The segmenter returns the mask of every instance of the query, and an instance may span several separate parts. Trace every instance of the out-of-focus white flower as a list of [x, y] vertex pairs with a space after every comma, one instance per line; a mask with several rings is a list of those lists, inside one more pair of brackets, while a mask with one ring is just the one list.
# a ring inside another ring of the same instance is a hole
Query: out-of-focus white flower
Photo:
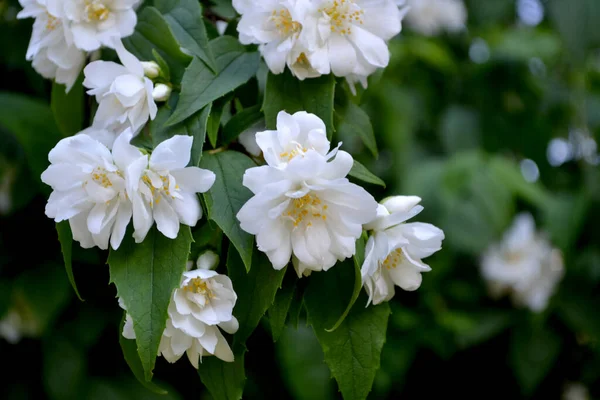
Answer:
[[128, 130], [115, 141], [112, 155], [108, 148], [96, 140], [84, 134], [80, 134], [61, 140], [49, 154], [50, 166], [41, 174], [42, 181], [53, 188], [46, 209], [46, 215], [57, 222], [69, 220], [74, 240], [78, 241], [84, 249], [96, 246], [107, 250], [109, 239], [113, 250], [118, 248], [125, 234], [126, 228], [132, 216], [132, 206], [126, 194], [125, 177], [129, 169], [141, 156], [137, 150], [132, 152], [128, 143], [132, 133]]
[[505, 293], [510, 293], [514, 302], [518, 305], [523, 305], [536, 312], [543, 311], [547, 306], [549, 299], [554, 292], [557, 284], [562, 278], [564, 271], [562, 255], [559, 250], [553, 248], [544, 236], [536, 232], [534, 219], [530, 214], [522, 213], [517, 216], [512, 226], [505, 234], [502, 243], [491, 246], [486, 252], [481, 262], [482, 274], [488, 285], [491, 293], [495, 298]]
[[262, 151], [258, 145], [256, 141], [256, 133], [267, 129], [263, 121], [247, 129], [241, 133], [238, 137], [239, 142], [249, 154], [255, 157], [259, 157], [262, 153]]
[[155, 220], [159, 231], [169, 238], [173, 239], [177, 237], [181, 223], [191, 226], [195, 225], [202, 215], [202, 210], [196, 193], [203, 193], [210, 189], [215, 180], [215, 173], [194, 166], [188, 167], [193, 138], [189, 136], [177, 135], [157, 145], [150, 157], [145, 156], [130, 169], [130, 173], [127, 177], [128, 181], [127, 192], [133, 204], [134, 237], [137, 243], [142, 242]]
[[120, 134], [120, 132], [115, 132], [115, 131], [102, 128], [96, 126], [92, 126], [85, 129], [77, 134], [83, 134], [88, 136], [96, 140], [101, 143], [105, 146], [110, 150], [112, 150], [113, 145], [116, 139]]
[[437, 35], [443, 31], [456, 32], [464, 29], [467, 17], [467, 10], [462, 0], [407, 0], [409, 8], [406, 17], [406, 21], [410, 28], [424, 35], [431, 36]]
[[588, 389], [583, 384], [579, 383], [570, 383], [565, 386], [562, 396], [562, 400], [589, 400], [590, 398]]
[[328, 270], [338, 261], [354, 255], [356, 239], [362, 234], [362, 225], [375, 218], [377, 205], [372, 196], [362, 188], [349, 182], [346, 177], [353, 164], [353, 159], [348, 153], [335, 150], [326, 155], [329, 147], [323, 123], [314, 115], [299, 113], [294, 116], [281, 112], [278, 117], [278, 131], [257, 133], [257, 140], [269, 165], [247, 169], [242, 183], [255, 194], [240, 210], [237, 217], [245, 231], [256, 235], [258, 249], [266, 253], [274, 268], [281, 269], [288, 264], [292, 255], [295, 268], [299, 276], [308, 271]]
[[152, 97], [153, 85], [151, 80], [144, 76], [144, 70], [139, 60], [125, 49], [121, 42], [116, 42], [115, 47], [118, 55], [123, 65], [112, 62], [102, 61], [95, 61], [87, 65], [84, 70], [85, 79], [83, 85], [90, 90], [86, 93], [96, 96], [99, 106], [94, 119], [94, 126], [116, 131], [120, 131], [128, 127], [132, 128], [134, 135], [149, 119], [154, 119], [158, 109]]
[[160, 74], [161, 71], [159, 66], [156, 62], [152, 61], [143, 61], [141, 62], [144, 72], [145, 76], [151, 79], [157, 78]]
[[113, 47], [115, 40], [129, 36], [133, 33], [137, 22], [137, 17], [134, 8], [140, 0], [46, 0], [55, 8], [60, 10], [63, 17], [73, 35], [74, 44], [80, 49], [87, 51], [93, 51], [98, 49], [102, 46]]
[[396, 196], [385, 199], [378, 207], [376, 219], [365, 225], [365, 229], [372, 231], [365, 248], [365, 260], [361, 269], [363, 284], [369, 296], [369, 303], [378, 304], [384, 301], [389, 301], [395, 294], [395, 284], [405, 290], [410, 291], [418, 289], [422, 281], [421, 273], [432, 269], [421, 261], [441, 249], [441, 244], [444, 237], [443, 231], [433, 225], [424, 223], [407, 223], [404, 222], [420, 213], [424, 208], [419, 205], [421, 198], [414, 196]]
[[[168, 310], [168, 318], [165, 330], [160, 342], [158, 354], [163, 356], [168, 362], [173, 363], [179, 360], [185, 352], [194, 368], [198, 368], [198, 361], [202, 356], [213, 355], [228, 363], [234, 361], [234, 356], [220, 329], [231, 334], [235, 333], [240, 325], [232, 313], [237, 297], [229, 277], [221, 275], [214, 271], [203, 269], [198, 269], [183, 273], [182, 281], [180, 287], [174, 291]], [[123, 336], [129, 339], [136, 339], [131, 318], [127, 316], [123, 332]], [[120, 302], [123, 308], [126, 306]]]
[[55, 79], [57, 83], [65, 84], [67, 92], [71, 89], [85, 63], [85, 53], [76, 47], [73, 42], [73, 36], [70, 30], [65, 25], [57, 8], [53, 7], [44, 0], [19, 0], [24, 9], [18, 13], [17, 18], [35, 18], [32, 35], [26, 55], [26, 59], [32, 62], [32, 66], [39, 74], [48, 79]]
[[228, 22], [222, 20], [218, 20], [217, 22], [216, 20], [216, 28], [219, 35], [224, 35], [228, 25]]
[[172, 90], [171, 86], [164, 84], [160, 83], [155, 85], [153, 90], [152, 93], [153, 100], [157, 102], [162, 102], [167, 101], [171, 94]]
[[0, 320], [0, 337], [4, 338], [9, 344], [16, 344], [24, 337], [34, 337], [38, 335], [37, 323], [23, 310], [18, 307], [11, 307]]
[[207, 250], [200, 255], [197, 260], [197, 269], [212, 270], [216, 269], [219, 264], [220, 260], [220, 256], [211, 250]]

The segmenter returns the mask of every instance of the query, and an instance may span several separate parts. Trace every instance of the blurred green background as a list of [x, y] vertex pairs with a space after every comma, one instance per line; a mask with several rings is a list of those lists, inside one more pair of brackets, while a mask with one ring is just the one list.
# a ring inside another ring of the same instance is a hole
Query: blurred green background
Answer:
[[[600, 175], [597, 142], [600, 138], [600, 6], [597, 0], [468, 0], [467, 30], [428, 38], [406, 28], [390, 45], [392, 56], [389, 68], [369, 78], [369, 90], [360, 92], [355, 102], [370, 115], [380, 151], [376, 160], [351, 129], [337, 129], [346, 150], [388, 183], [387, 188], [367, 187], [377, 199], [393, 194], [420, 195], [426, 208], [417, 220], [436, 224], [447, 233], [442, 250], [428, 260], [433, 270], [424, 275], [422, 288], [415, 292], [396, 291], [381, 363], [371, 399], [424, 398], [442, 393], [467, 398], [512, 398], [561, 399], [568, 386], [577, 383], [587, 388], [589, 398], [600, 398], [600, 247]], [[156, 396], [139, 385], [123, 360], [118, 340], [122, 311], [117, 305], [115, 288], [109, 283], [106, 252], [74, 248], [74, 272], [84, 303], [77, 299], [68, 283], [53, 221], [43, 215], [48, 189], [39, 184], [39, 165], [45, 163], [48, 148], [54, 145], [48, 131], [53, 123], [50, 109], [51, 83], [38, 76], [24, 57], [33, 21], [15, 19], [20, 8], [16, 0], [0, 0], [0, 279], [0, 335], [10, 337], [10, 315], [19, 314], [21, 339], [14, 343], [0, 337], [0, 354], [4, 367], [0, 379], [1, 399], [100, 399], [209, 398], [192, 367], [184, 360], [171, 366], [159, 357], [154, 377], [172, 388], [168, 396]], [[499, 240], [519, 211], [529, 211], [564, 256], [566, 273], [545, 311], [538, 314], [514, 307], [508, 299], [494, 300], [489, 297], [478, 266], [483, 250]], [[246, 399], [335, 399], [339, 396], [312, 330], [301, 321], [296, 328], [292, 323], [274, 345], [265, 320], [248, 343]]]

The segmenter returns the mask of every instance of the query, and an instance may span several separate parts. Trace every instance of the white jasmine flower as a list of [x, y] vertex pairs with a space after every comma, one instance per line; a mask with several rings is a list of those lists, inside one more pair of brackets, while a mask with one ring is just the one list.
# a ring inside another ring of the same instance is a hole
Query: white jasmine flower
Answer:
[[117, 131], [130, 127], [134, 133], [138, 132], [149, 119], [154, 119], [158, 109], [152, 97], [153, 85], [151, 80], [144, 76], [144, 70], [139, 60], [125, 49], [120, 41], [115, 46], [118, 55], [123, 65], [112, 62], [102, 61], [95, 61], [87, 65], [84, 70], [85, 79], [83, 85], [90, 90], [86, 93], [96, 96], [99, 106], [94, 119], [94, 126]]
[[401, 11], [393, 0], [321, 0], [317, 2], [320, 15], [318, 23], [318, 35], [321, 47], [327, 47], [327, 55], [333, 74], [343, 77], [353, 74], [364, 75], [366, 71], [376, 68], [385, 68], [389, 62], [389, 51], [386, 42], [398, 34], [401, 30], [401, 21], [404, 15], [404, 10]]
[[156, 62], [152, 61], [142, 61], [141, 64], [143, 68], [145, 76], [151, 79], [157, 78], [160, 75], [161, 71], [159, 66]]
[[134, 237], [137, 243], [141, 243], [156, 220], [158, 230], [169, 238], [174, 239], [178, 235], [180, 223], [191, 226], [195, 225], [202, 215], [202, 210], [196, 193], [203, 193], [210, 189], [215, 180], [215, 173], [194, 166], [188, 167], [193, 138], [189, 136], [177, 135], [159, 144], [149, 158], [145, 156], [129, 171], [127, 191], [133, 203], [133, 209]]
[[553, 249], [547, 239], [542, 235], [536, 232], [534, 219], [530, 214], [522, 213], [516, 217], [511, 227], [505, 234], [502, 242], [491, 246], [484, 254], [481, 265], [483, 277], [488, 283], [491, 294], [496, 297], [509, 292], [517, 305], [523, 305], [536, 312], [543, 311], [547, 306], [549, 299], [553, 294], [558, 283], [562, 278], [564, 271], [562, 255], [559, 250]]
[[262, 153], [262, 151], [258, 145], [256, 141], [256, 133], [260, 131], [265, 131], [266, 127], [263, 121], [251, 127], [242, 132], [238, 137], [239, 142], [249, 154], [255, 157], [259, 157]]
[[443, 31], [456, 32], [464, 29], [467, 17], [467, 10], [462, 0], [408, 0], [409, 9], [406, 17], [407, 23], [412, 29], [424, 35], [431, 36], [437, 35]]
[[54, 7], [48, 7], [45, 0], [19, 0], [24, 9], [16, 16], [20, 19], [25, 18], [35, 18], [32, 35], [26, 55], [26, 59], [32, 62], [32, 66], [39, 74], [48, 79], [55, 79], [57, 83], [66, 85], [67, 92], [71, 89], [85, 63], [85, 53], [76, 47], [73, 42], [73, 36], [71, 32], [64, 24], [58, 9]]
[[[269, 165], [247, 169], [242, 183], [255, 194], [241, 209], [237, 215], [243, 229], [256, 236], [258, 249], [266, 253], [275, 269], [281, 269], [288, 264], [293, 253], [295, 267], [299, 276], [308, 271], [328, 270], [338, 261], [350, 257], [355, 253], [355, 241], [362, 233], [362, 225], [375, 217], [377, 205], [372, 196], [362, 188], [349, 182], [346, 177], [353, 164], [353, 159], [348, 153], [335, 150], [328, 154], [329, 146], [322, 123], [315, 115], [299, 113], [292, 116], [281, 111], [278, 117], [278, 131], [258, 133], [257, 140]], [[335, 159], [328, 161], [334, 155]]]
[[47, 0], [56, 4], [59, 9], [62, 5], [62, 12], [73, 34], [73, 39], [77, 48], [90, 52], [96, 50], [103, 46], [113, 47], [115, 39], [120, 39], [131, 35], [134, 31], [137, 22], [137, 18], [134, 7], [138, 4], [138, 0]]
[[155, 85], [153, 90], [152, 93], [152, 97], [154, 101], [159, 102], [163, 102], [167, 101], [171, 94], [172, 90], [171, 86], [164, 84], [160, 83]]
[[[237, 297], [229, 277], [219, 274], [214, 271], [203, 269], [199, 269], [191, 271], [184, 272], [180, 288], [174, 291], [168, 310], [168, 318], [166, 327], [160, 342], [158, 354], [163, 356], [168, 362], [173, 363], [179, 360], [185, 352], [194, 368], [198, 368], [198, 361], [202, 356], [213, 355], [228, 363], [234, 361], [234, 356], [220, 329], [233, 335], [238, 329], [239, 325], [237, 320], [232, 313]], [[130, 339], [135, 339], [132, 320], [127, 318], [123, 331], [123, 336]]]
[[441, 244], [444, 237], [443, 231], [433, 225], [424, 223], [406, 223], [406, 221], [420, 213], [424, 208], [419, 205], [421, 198], [414, 196], [396, 196], [385, 199], [378, 207], [376, 219], [365, 225], [365, 229], [372, 231], [365, 248], [365, 260], [361, 269], [363, 284], [369, 296], [369, 303], [378, 304], [384, 301], [389, 301], [395, 294], [395, 284], [408, 292], [420, 288], [422, 280], [421, 272], [426, 272], [432, 269], [421, 260], [441, 249]]
[[207, 250], [200, 255], [197, 260], [197, 269], [212, 270], [216, 269], [219, 264], [220, 260], [220, 256], [211, 250]]
[[112, 150], [113, 145], [117, 137], [119, 137], [120, 133], [115, 131], [102, 128], [96, 126], [92, 126], [85, 129], [77, 134], [84, 134], [96, 140], [101, 143], [105, 146], [110, 150]]
[[126, 131], [115, 142], [112, 154], [108, 148], [96, 140], [84, 134], [80, 134], [61, 140], [49, 154], [50, 165], [42, 174], [42, 181], [53, 188], [46, 209], [46, 215], [57, 222], [69, 220], [74, 240], [78, 241], [84, 249], [96, 246], [102, 249], [107, 249], [109, 240], [113, 250], [118, 248], [125, 234], [126, 228], [132, 215], [132, 206], [126, 194], [125, 176], [129, 168], [140, 156], [138, 151], [132, 153], [129, 147], [130, 131]]

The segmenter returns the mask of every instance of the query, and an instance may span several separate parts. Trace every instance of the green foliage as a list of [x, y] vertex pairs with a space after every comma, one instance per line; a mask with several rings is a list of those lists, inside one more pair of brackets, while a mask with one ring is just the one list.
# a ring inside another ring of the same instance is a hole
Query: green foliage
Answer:
[[72, 242], [73, 244], [72, 233], [68, 221], [63, 221], [56, 224], [56, 228], [63, 256], [65, 267], [66, 272], [70, 283], [78, 298], [83, 301], [83, 300], [78, 290], [73, 273], [72, 266]]
[[182, 226], [176, 239], [169, 239], [158, 232], [156, 228], [152, 228], [142, 243], [136, 244], [130, 234], [126, 235], [119, 249], [111, 252], [108, 261], [110, 268], [111, 282], [116, 285], [118, 296], [123, 300], [128, 312], [132, 317], [139, 356], [144, 370], [145, 381], [151, 381], [155, 362], [161, 337], [166, 325], [167, 309], [171, 299], [173, 289], [179, 286], [188, 258], [192, 238], [189, 229]]
[[350, 100], [343, 90], [338, 90], [335, 99], [336, 103], [335, 108], [335, 117], [337, 133], [342, 137], [349, 137], [354, 136], [359, 137], [375, 158], [379, 157], [375, 135], [369, 117], [364, 110]]
[[83, 129], [84, 91], [82, 76], [74, 84], [69, 93], [66, 93], [66, 87], [57, 83], [53, 83], [50, 103], [56, 124], [64, 137], [71, 136], [77, 133]]
[[242, 351], [235, 355], [235, 361], [230, 363], [223, 362], [215, 357], [205, 357], [199, 365], [198, 372], [202, 382], [215, 400], [241, 400], [246, 379], [244, 364], [245, 351]]
[[273, 304], [268, 310], [268, 318], [271, 330], [273, 341], [276, 342], [283, 332], [285, 325], [295, 292], [296, 292], [297, 278], [294, 271], [290, 268], [286, 274], [282, 283], [276, 294]]

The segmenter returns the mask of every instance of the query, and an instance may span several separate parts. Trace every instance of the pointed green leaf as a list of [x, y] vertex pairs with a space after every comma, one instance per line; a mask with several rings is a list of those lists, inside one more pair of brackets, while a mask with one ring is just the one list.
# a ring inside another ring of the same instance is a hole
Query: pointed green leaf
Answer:
[[390, 311], [387, 303], [376, 306], [365, 307], [367, 299], [364, 293], [359, 298], [341, 324], [332, 333], [325, 330], [335, 325], [338, 318], [345, 310], [353, 292], [354, 261], [347, 260], [345, 263], [339, 264], [324, 274], [314, 274], [305, 292], [304, 301], [307, 310], [309, 322], [313, 327], [325, 354], [325, 360], [338, 383], [344, 399], [357, 400], [365, 399], [370, 391], [380, 362], [380, 355], [386, 336], [387, 323]]
[[123, 354], [125, 360], [136, 378], [144, 387], [153, 392], [159, 394], [166, 394], [169, 392], [153, 382], [145, 380], [144, 371], [141, 361], [137, 352], [135, 340], [126, 339], [122, 334], [125, 321], [125, 312], [124, 314], [119, 329], [119, 341]]
[[73, 242], [71, 229], [68, 221], [63, 221], [56, 224], [56, 228], [58, 235], [58, 239], [60, 243], [64, 261], [65, 265], [65, 269], [70, 283], [78, 298], [83, 301], [82, 297], [78, 291], [72, 269], [72, 244]]
[[72, 136], [83, 129], [84, 105], [84, 92], [82, 84], [82, 76], [80, 76], [71, 89], [69, 93], [65, 92], [66, 86], [54, 82], [52, 86], [51, 101], [51, 108], [56, 123], [64, 137]]
[[245, 343], [257, 326], [260, 320], [274, 302], [276, 292], [281, 286], [285, 270], [275, 270], [265, 254], [259, 251], [254, 252], [252, 269], [247, 273], [238, 254], [230, 246], [227, 262], [228, 273], [238, 297], [234, 310], [234, 316], [238, 319], [240, 328], [234, 336], [234, 348], [244, 348]]
[[257, 52], [248, 52], [234, 37], [222, 36], [211, 41], [210, 44], [216, 59], [218, 73], [215, 75], [203, 62], [195, 57], [185, 72], [182, 83], [182, 90], [179, 102], [175, 111], [166, 124], [172, 125], [182, 121], [208, 104], [230, 92], [242, 85], [255, 75], [259, 65], [259, 56]]
[[192, 59], [192, 57], [182, 52], [180, 46], [173, 33], [169, 24], [157, 9], [153, 7], [146, 7], [138, 14], [138, 21], [134, 33], [130, 36], [122, 40], [126, 48], [142, 61], [149, 61], [155, 59], [153, 50], [156, 50], [164, 60], [168, 63], [172, 80], [172, 83], [180, 83], [183, 77], [184, 71]]
[[216, 175], [216, 181], [209, 191], [204, 194], [209, 218], [217, 223], [221, 229], [239, 252], [247, 270], [251, 268], [254, 237], [242, 230], [236, 216], [241, 208], [252, 195], [251, 191], [242, 185], [242, 177], [247, 169], [256, 166], [252, 160], [243, 154], [235, 151], [225, 151], [212, 154], [205, 154], [200, 163], [200, 167], [213, 171]]
[[381, 186], [385, 188], [386, 186], [385, 182], [381, 179], [368, 170], [365, 166], [358, 162], [359, 161], [354, 160], [354, 163], [349, 175], [350, 176], [365, 182]]
[[277, 75], [269, 73], [267, 80], [265, 96], [263, 104], [263, 109], [265, 116], [268, 129], [275, 129], [276, 125], [277, 114], [281, 111], [285, 111], [291, 114], [300, 111], [304, 111], [315, 114], [323, 120], [326, 126], [329, 139], [334, 131], [333, 118], [334, 102], [335, 80], [332, 74], [302, 81], [295, 78], [287, 69], [284, 73]]
[[298, 278], [293, 269], [289, 269], [284, 278], [281, 288], [277, 291], [273, 305], [268, 310], [268, 318], [274, 343], [278, 340], [283, 331], [289, 310], [296, 291], [296, 285]]
[[220, 125], [221, 127], [221, 121], [225, 107], [229, 104], [232, 98], [232, 95], [229, 95], [217, 100], [213, 103], [212, 110], [210, 114], [207, 126], [207, 135], [210, 143], [213, 148], [217, 148], [217, 141]]
[[344, 91], [338, 90], [336, 96], [335, 118], [336, 126], [336, 130], [340, 138], [350, 137], [354, 136], [359, 137], [376, 159], [378, 156], [378, 151], [374, 131], [369, 117], [363, 109], [349, 99]]
[[214, 400], [241, 400], [246, 379], [244, 364], [244, 353], [243, 351], [235, 355], [235, 359], [233, 363], [225, 362], [215, 357], [204, 357], [199, 365], [198, 372], [202, 382], [210, 393]]
[[197, 0], [155, 0], [154, 5], [161, 12], [171, 28], [175, 36], [184, 49], [204, 61], [215, 73], [217, 67], [209, 43], [202, 15], [202, 8], [200, 4]]
[[188, 258], [192, 239], [189, 227], [182, 225], [176, 239], [168, 239], [154, 227], [150, 231], [142, 243], [136, 244], [128, 231], [118, 250], [110, 252], [108, 261], [110, 268], [110, 281], [116, 285], [118, 297], [122, 298], [129, 314], [131, 315], [136, 336], [137, 348], [147, 381], [151, 380], [161, 337], [166, 325], [167, 309], [171, 299], [172, 291], [179, 286]]

